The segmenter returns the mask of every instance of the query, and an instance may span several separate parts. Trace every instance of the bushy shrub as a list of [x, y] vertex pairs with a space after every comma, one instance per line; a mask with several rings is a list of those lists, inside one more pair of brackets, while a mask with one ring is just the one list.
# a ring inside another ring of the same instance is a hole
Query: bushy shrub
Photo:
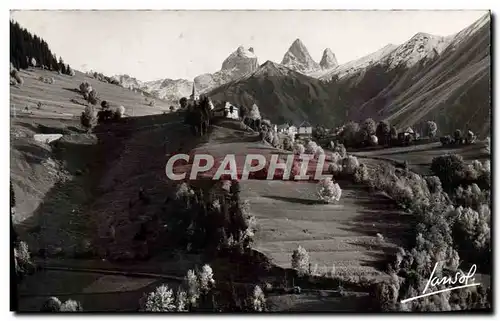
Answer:
[[88, 102], [93, 105], [97, 105], [98, 101], [98, 95], [96, 90], [94, 89], [93, 89], [88, 93], [87, 100]]
[[283, 143], [283, 149], [286, 150], [291, 151], [293, 150], [293, 146], [292, 141], [290, 137], [286, 136], [285, 138], [284, 136]]
[[88, 130], [91, 130], [95, 125], [97, 120], [95, 111], [93, 106], [90, 105], [85, 108], [84, 113], [83, 111], [80, 118], [81, 124], [82, 126]]
[[437, 193], [442, 191], [442, 185], [440, 180], [439, 177], [435, 176], [427, 176], [425, 179], [427, 183], [428, 188], [431, 194], [432, 193]]
[[346, 149], [344, 145], [342, 144], [335, 144], [334, 147], [333, 151], [339, 153], [339, 154], [342, 158], [346, 157]]
[[266, 310], [266, 301], [264, 293], [261, 288], [257, 285], [254, 288], [252, 297], [251, 298], [251, 306], [253, 311], [258, 312], [262, 312]]
[[21, 275], [28, 273], [33, 269], [33, 265], [27, 243], [23, 241], [19, 241], [16, 245], [14, 249], [14, 258], [15, 268], [16, 274]]
[[357, 168], [356, 169], [354, 175], [354, 181], [357, 183], [366, 183], [371, 187], [373, 187], [371, 183], [370, 185], [370, 174], [368, 168], [368, 167], [363, 164], [362, 164]]
[[61, 304], [60, 311], [61, 312], [72, 312], [83, 311], [83, 309], [81, 305], [78, 301], [72, 300], [70, 299]]
[[176, 199], [180, 199], [194, 195], [194, 192], [189, 186], [186, 182], [183, 182], [177, 186], [177, 191], [176, 189], [175, 197]]
[[437, 124], [433, 121], [427, 121], [426, 126], [426, 133], [428, 137], [433, 138], [436, 136], [437, 130]]
[[343, 173], [347, 175], [353, 175], [358, 167], [359, 167], [359, 163], [358, 159], [354, 156], [352, 156], [350, 155], [343, 159]]
[[375, 288], [375, 297], [377, 301], [380, 305], [380, 311], [392, 311], [396, 308], [397, 304], [397, 300], [399, 295], [399, 282], [395, 280], [389, 281], [384, 281], [377, 284]]
[[255, 104], [253, 104], [250, 110], [249, 114], [249, 118], [253, 120], [261, 119], [261, 117], [259, 109], [257, 105]]
[[22, 85], [23, 85], [24, 81], [24, 80], [21, 76], [20, 72], [15, 69], [11, 72], [11, 77], [14, 78], [17, 83], [17, 84]]
[[309, 255], [305, 249], [301, 246], [299, 245], [297, 249], [293, 251], [291, 259], [291, 267], [296, 270], [300, 276], [305, 275], [308, 273], [309, 269]]
[[175, 301], [174, 295], [172, 290], [166, 285], [161, 285], [154, 290], [155, 291], [148, 293], [141, 303], [142, 307], [141, 308], [142, 311], [153, 312], [171, 312], [176, 310]]
[[316, 159], [317, 157], [319, 160], [320, 155], [324, 155], [325, 153], [322, 147], [320, 146], [318, 146], [314, 155]]
[[202, 268], [199, 278], [200, 285], [200, 289], [203, 291], [208, 291], [214, 286], [215, 282], [213, 278], [213, 273], [212, 269], [209, 265], [205, 264]]
[[113, 115], [115, 119], [119, 119], [124, 117], [125, 113], [125, 108], [123, 106], [119, 106], [114, 112], [114, 115]]
[[293, 151], [295, 155], [300, 155], [305, 153], [305, 146], [304, 148], [303, 144], [297, 143], [296, 142], [293, 148]]
[[187, 297], [188, 303], [192, 306], [196, 306], [198, 300], [200, 296], [200, 284], [197, 276], [193, 270], [188, 270], [185, 280], [185, 282], [187, 286]]
[[337, 202], [339, 201], [342, 193], [342, 191], [338, 183], [334, 183], [330, 176], [318, 182], [318, 195], [319, 199], [326, 203], [330, 203]]
[[464, 178], [466, 169], [466, 165], [461, 156], [454, 154], [450, 154], [452, 155], [447, 155], [435, 157], [432, 161], [431, 166], [431, 171], [439, 178], [442, 183], [443, 187], [448, 188], [452, 187], [460, 183], [460, 181]]
[[318, 148], [318, 146], [315, 142], [311, 140], [312, 141], [307, 142], [306, 146], [305, 147], [305, 152], [308, 154], [315, 155], [316, 152]]
[[51, 297], [45, 301], [40, 310], [42, 312], [59, 312], [61, 308], [62, 303], [61, 302], [57, 297]]
[[81, 94], [86, 94], [90, 93], [93, 89], [89, 82], [85, 81], [79, 85], [79, 87]]
[[176, 294], [176, 302], [175, 300], [176, 310], [178, 312], [186, 312], [188, 307], [187, 306], [187, 293], [180, 287], [179, 287]]

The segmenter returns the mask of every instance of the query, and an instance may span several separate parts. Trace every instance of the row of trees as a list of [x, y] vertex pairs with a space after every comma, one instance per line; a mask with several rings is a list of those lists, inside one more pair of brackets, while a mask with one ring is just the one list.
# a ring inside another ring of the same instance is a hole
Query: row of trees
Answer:
[[[339, 132], [339, 138], [347, 147], [358, 147], [378, 145], [388, 146], [412, 143], [408, 141], [418, 137], [418, 135], [407, 135], [403, 132], [399, 133], [397, 129], [386, 121], [381, 121], [377, 123], [371, 118], [367, 118], [363, 123], [358, 123], [353, 121], [349, 122], [342, 127]], [[432, 139], [437, 136], [437, 124], [432, 121], [427, 121], [425, 128], [425, 134]], [[320, 135], [325, 131], [320, 128], [315, 130], [315, 135]]]
[[61, 58], [57, 59], [56, 55], [51, 52], [47, 43], [42, 39], [36, 35], [31, 34], [27, 29], [21, 27], [18, 23], [11, 20], [10, 23], [10, 61], [14, 68], [19, 69], [26, 69], [29, 67], [39, 67], [54, 71], [59, 71], [65, 74], [72, 75], [73, 72], [69, 65], [65, 64]]
[[230, 285], [229, 293], [224, 293], [221, 289], [223, 284], [216, 285], [212, 268], [206, 263], [201, 270], [188, 270], [187, 274], [182, 283], [175, 292], [167, 285], [160, 285], [153, 291], [144, 295], [140, 302], [140, 307], [141, 311], [152, 312], [227, 312], [262, 312], [267, 310], [265, 295], [260, 286], [255, 285], [250, 293], [238, 294], [233, 284]]

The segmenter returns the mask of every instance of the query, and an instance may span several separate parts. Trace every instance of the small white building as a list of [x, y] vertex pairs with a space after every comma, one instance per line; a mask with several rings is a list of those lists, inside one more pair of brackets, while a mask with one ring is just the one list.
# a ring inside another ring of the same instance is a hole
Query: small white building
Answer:
[[301, 135], [312, 135], [312, 126], [306, 121], [304, 121], [300, 126], [299, 124], [298, 130], [298, 134]]
[[298, 133], [298, 130], [296, 126], [292, 125], [288, 127], [287, 133], [290, 135], [294, 135]]
[[239, 107], [235, 106], [228, 102], [226, 102], [224, 106], [216, 109], [213, 111], [214, 116], [230, 118], [231, 119], [239, 119]]

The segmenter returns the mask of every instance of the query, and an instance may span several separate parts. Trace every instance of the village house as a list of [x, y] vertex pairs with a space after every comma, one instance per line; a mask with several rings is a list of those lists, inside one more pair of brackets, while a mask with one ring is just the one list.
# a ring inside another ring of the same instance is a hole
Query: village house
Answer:
[[301, 123], [298, 128], [298, 135], [303, 136], [311, 136], [312, 134], [312, 127], [309, 122], [305, 121]]
[[214, 116], [219, 117], [223, 117], [233, 119], [239, 119], [239, 107], [235, 106], [228, 102], [225, 102], [224, 106], [217, 108], [213, 111]]

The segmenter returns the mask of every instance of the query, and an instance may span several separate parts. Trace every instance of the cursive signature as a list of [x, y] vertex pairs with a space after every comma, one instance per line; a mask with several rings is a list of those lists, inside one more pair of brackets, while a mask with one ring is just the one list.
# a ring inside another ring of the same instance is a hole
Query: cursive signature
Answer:
[[[475, 281], [474, 276], [477, 268], [475, 264], [470, 267], [469, 273], [465, 274], [459, 270], [454, 276], [444, 276], [440, 278], [434, 276], [436, 270], [439, 263], [438, 261], [434, 267], [432, 272], [423, 291], [423, 294], [421, 295], [406, 299], [400, 302], [403, 303], [435, 294], [445, 292], [451, 291], [457, 289], [468, 287], [477, 286], [481, 283], [468, 283]], [[457, 283], [461, 285], [426, 293], [430, 286], [434, 287], [440, 285], [456, 285]]]

